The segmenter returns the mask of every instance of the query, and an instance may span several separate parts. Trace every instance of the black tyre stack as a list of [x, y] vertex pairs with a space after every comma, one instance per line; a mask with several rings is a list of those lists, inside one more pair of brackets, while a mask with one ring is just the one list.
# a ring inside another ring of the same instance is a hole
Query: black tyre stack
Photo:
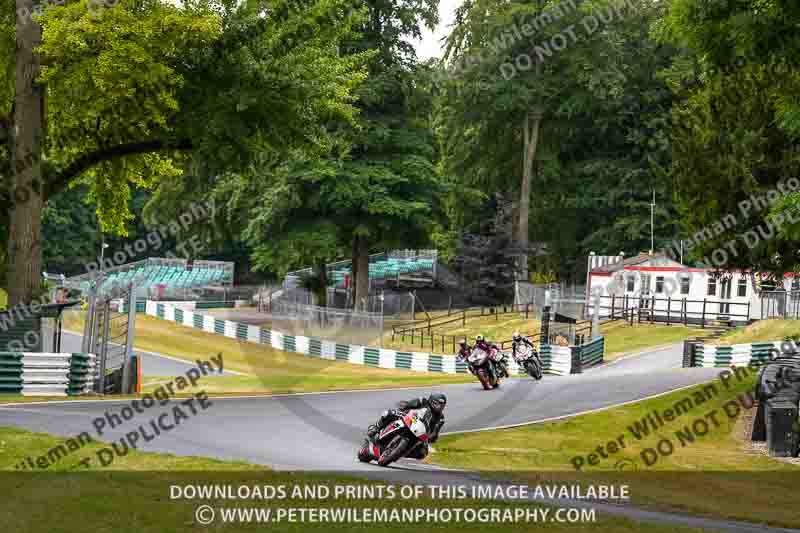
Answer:
[[775, 359], [760, 370], [756, 381], [755, 396], [758, 402], [758, 408], [751, 435], [752, 441], [766, 441], [770, 456], [789, 457], [796, 457], [800, 448], [800, 425], [798, 404], [800, 403], [800, 354], [792, 354]]

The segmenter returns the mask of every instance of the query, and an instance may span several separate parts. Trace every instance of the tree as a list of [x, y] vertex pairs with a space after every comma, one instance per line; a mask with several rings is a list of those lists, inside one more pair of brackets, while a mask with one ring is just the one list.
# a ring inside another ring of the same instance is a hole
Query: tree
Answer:
[[343, 253], [351, 255], [352, 280], [355, 291], [354, 304], [359, 306], [368, 299], [370, 252], [377, 249], [420, 246], [428, 243], [440, 210], [439, 196], [445, 189], [436, 167], [437, 153], [430, 122], [432, 99], [429, 74], [423, 66], [416, 64], [413, 47], [404, 39], [420, 37], [420, 24], [432, 25], [437, 21], [436, 1], [417, 3], [396, 0], [365, 1], [366, 15], [356, 26], [357, 32], [347, 38], [342, 48], [345, 57], [366, 58], [369, 75], [354, 92], [357, 98], [358, 118], [355, 123], [332, 121], [320, 144], [324, 149], [313, 153], [296, 151], [286, 158], [266, 160], [262, 167], [250, 174], [230, 175], [217, 189], [230, 198], [231, 210], [247, 213], [246, 220], [242, 220], [246, 240], [252, 248], [256, 268], [283, 273], [296, 267], [312, 264], [319, 278], [323, 274], [325, 263]]
[[[442, 81], [444, 97], [452, 104], [445, 110], [449, 150], [445, 153], [452, 171], [463, 176], [471, 184], [489, 191], [517, 191], [516, 242], [523, 256], [517, 265], [518, 276], [527, 278], [529, 246], [530, 193], [532, 187], [545, 191], [549, 189], [559, 166], [560, 145], [576, 125], [575, 117], [592, 109], [593, 96], [614, 94], [620, 90], [623, 77], [608, 58], [614, 57], [619, 48], [617, 21], [600, 31], [595, 27], [580, 34], [584, 19], [610, 9], [611, 4], [603, 2], [584, 3], [577, 7], [573, 2], [540, 1], [500, 3], [485, 1], [466, 2], [457, 12], [456, 27], [448, 39], [448, 58], [450, 66]], [[616, 6], [619, 19], [627, 8]]]
[[[669, 65], [676, 48], [658, 43], [649, 34], [650, 26], [665, 14], [660, 4], [592, 2], [497, 3], [476, 1], [465, 3], [449, 38], [450, 51], [448, 67], [441, 77], [445, 165], [469, 184], [490, 193], [514, 194], [518, 199], [514, 237], [522, 253], [529, 256], [539, 244], [547, 244], [549, 258], [558, 257], [558, 266], [534, 264], [534, 270], [555, 270], [560, 279], [585, 279], [585, 261], [575, 259], [591, 251], [616, 254], [621, 250], [642, 250], [650, 247], [650, 206], [653, 189], [657, 191], [656, 244], [664, 244], [675, 233], [669, 185], [663, 169], [669, 166], [668, 115], [673, 98], [666, 83], [653, 74]], [[517, 276], [525, 277], [524, 269], [517, 265]], [[546, 260], [531, 258], [535, 264]]]
[[505, 200], [498, 194], [489, 203], [487, 210], [494, 215], [482, 220], [476, 233], [464, 233], [458, 253], [452, 260], [454, 270], [461, 278], [464, 292], [469, 300], [480, 305], [494, 305], [507, 302], [513, 297], [514, 283], [514, 263], [519, 253], [512, 232], [512, 215], [511, 202]]
[[796, 176], [800, 166], [797, 156], [800, 80], [795, 67], [800, 56], [800, 44], [795, 29], [800, 19], [800, 10], [796, 3], [779, 0], [702, 4], [680, 0], [673, 3], [662, 37], [687, 49], [688, 59], [680, 57], [672, 71], [674, 91], [682, 98], [673, 111], [673, 160], [670, 171], [676, 185], [676, 201], [681, 211], [693, 258], [722, 271], [741, 269], [766, 272], [782, 277], [785, 271], [796, 269], [800, 258], [796, 242], [798, 225], [785, 220], [800, 207], [798, 195], [789, 195], [771, 203], [771, 208], [743, 208], [755, 198], [764, 195], [790, 177]]
[[[14, 116], [10, 119], [10, 92], [4, 90], [0, 116], [13, 133], [10, 145], [14, 152], [0, 161], [1, 172], [14, 176], [1, 199], [10, 211], [8, 246], [10, 305], [31, 299], [40, 282], [41, 207], [48, 198], [78, 180], [87, 184], [104, 230], [124, 232], [130, 184], [153, 186], [159, 178], [179, 176], [184, 152], [189, 152], [202, 167], [212, 170], [246, 168], [266, 151], [280, 152], [291, 146], [313, 145], [328, 119], [346, 120], [353, 116], [349, 93], [359, 78], [357, 58], [338, 56], [338, 43], [355, 17], [347, 2], [335, 1], [287, 1], [275, 3], [250, 2], [239, 5], [202, 3], [177, 6], [153, 0], [138, 2], [124, 0], [94, 18], [83, 2], [49, 8], [40, 19], [43, 29], [40, 48], [34, 51], [39, 39], [39, 24], [17, 22], [17, 56], [9, 56], [8, 18], [12, 5], [3, 4], [2, 66], [17, 65]], [[46, 94], [47, 107], [42, 109], [42, 95]]]

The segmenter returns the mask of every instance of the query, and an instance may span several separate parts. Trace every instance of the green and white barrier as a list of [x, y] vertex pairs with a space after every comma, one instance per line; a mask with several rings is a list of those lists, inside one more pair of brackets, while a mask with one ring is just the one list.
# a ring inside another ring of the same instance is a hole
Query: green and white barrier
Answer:
[[569, 346], [551, 345], [541, 345], [539, 353], [543, 363], [546, 372], [558, 375], [570, 375], [572, 366], [572, 351]]
[[764, 342], [740, 344], [725, 346], [702, 344], [695, 344], [692, 360], [692, 366], [699, 367], [720, 367], [743, 366], [764, 364], [769, 361], [771, 353], [784, 349], [785, 341], [774, 341], [770, 342]]
[[604, 338], [602, 336], [582, 345], [574, 347], [574, 350], [578, 351], [581, 367], [584, 368], [598, 364], [603, 362], [604, 356]]
[[[279, 331], [264, 329], [253, 325], [226, 320], [180, 308], [168, 303], [147, 300], [145, 314], [185, 326], [243, 341], [268, 345], [277, 350], [296, 353], [319, 358], [390, 369], [400, 369], [424, 372], [439, 372], [452, 374], [468, 372], [466, 363], [457, 361], [453, 355], [444, 355], [425, 352], [410, 352], [367, 346], [343, 344], [332, 341], [305, 336], [287, 335]], [[571, 351], [569, 347], [543, 345], [539, 351], [544, 363], [544, 373], [559, 375], [566, 375], [570, 373], [571, 365]], [[514, 375], [524, 375], [525, 373], [512, 358], [509, 362], [509, 374]]]
[[60, 396], [85, 394], [91, 391], [94, 383], [96, 355], [79, 353], [72, 354], [50, 353], [0, 352], [0, 393], [11, 393], [29, 396], [37, 395]]

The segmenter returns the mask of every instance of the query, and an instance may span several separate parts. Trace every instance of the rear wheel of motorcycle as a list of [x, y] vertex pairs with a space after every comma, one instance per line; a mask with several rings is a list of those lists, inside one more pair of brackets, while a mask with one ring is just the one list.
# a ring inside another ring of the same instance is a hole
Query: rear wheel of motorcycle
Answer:
[[378, 459], [378, 466], [387, 466], [402, 457], [407, 450], [409, 439], [399, 435], [392, 440]]
[[540, 366], [536, 362], [531, 361], [527, 365], [529, 375], [537, 380], [542, 380], [542, 371]]
[[489, 390], [492, 388], [489, 382], [488, 376], [486, 374], [485, 370], [481, 369], [479, 369], [476, 374], [480, 382], [484, 389], [485, 390]]

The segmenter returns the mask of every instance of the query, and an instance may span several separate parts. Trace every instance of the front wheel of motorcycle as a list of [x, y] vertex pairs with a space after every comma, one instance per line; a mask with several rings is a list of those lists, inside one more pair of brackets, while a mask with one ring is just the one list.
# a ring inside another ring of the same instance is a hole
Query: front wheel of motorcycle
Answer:
[[402, 457], [407, 450], [409, 439], [401, 435], [397, 435], [389, 444], [378, 459], [378, 466], [387, 466]]
[[491, 386], [489, 378], [485, 370], [484, 369], [480, 369], [475, 372], [481, 384], [485, 390], [490, 390]]
[[369, 443], [365, 442], [361, 447], [358, 452], [357, 456], [359, 461], [367, 463], [371, 461], [371, 455], [369, 451]]

